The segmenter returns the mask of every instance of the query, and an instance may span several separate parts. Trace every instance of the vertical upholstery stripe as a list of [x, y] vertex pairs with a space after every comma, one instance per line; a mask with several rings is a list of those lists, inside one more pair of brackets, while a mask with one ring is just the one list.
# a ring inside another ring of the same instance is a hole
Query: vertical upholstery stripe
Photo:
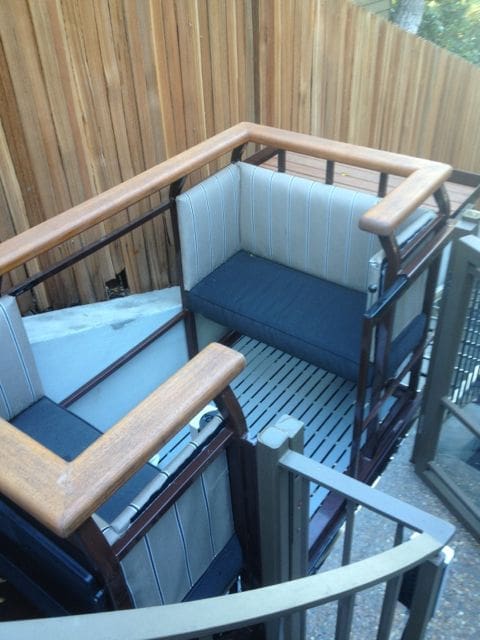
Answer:
[[181, 600], [191, 588], [191, 578], [188, 572], [187, 561], [185, 553], [185, 547], [181, 535], [181, 530], [178, 525], [174, 506], [172, 506], [147, 533], [148, 538], [156, 573], [164, 601], [167, 604]]
[[304, 250], [305, 252], [304, 269], [307, 273], [310, 269], [310, 243], [309, 241], [311, 233], [311, 226], [312, 204], [312, 194], [315, 184], [313, 181], [309, 186], [308, 192], [306, 213], [307, 217], [305, 227], [305, 241]]
[[[214, 247], [212, 235], [213, 223], [214, 225], [213, 218], [210, 202], [210, 200], [208, 197], [208, 192], [204, 184], [200, 182], [200, 187], [204, 193], [205, 201], [205, 206], [207, 214], [208, 226], [208, 244], [210, 259], [210, 271], [214, 270], [214, 262], [213, 253]], [[224, 215], [224, 211], [221, 212], [222, 218]]]
[[162, 592], [159, 575], [158, 576], [157, 568], [152, 550], [149, 542], [148, 535], [144, 538], [149, 561], [151, 563], [152, 569], [159, 595], [160, 604], [164, 604], [165, 600]]
[[332, 215], [333, 201], [335, 193], [335, 187], [330, 187], [330, 189], [326, 213], [327, 223], [326, 233], [324, 238], [318, 239], [319, 243], [323, 241], [326, 242], [323, 249], [324, 253], [324, 270], [325, 278], [328, 273], [329, 267], [329, 262], [331, 242], [332, 226]]
[[240, 249], [238, 211], [239, 170], [236, 165], [230, 165], [177, 197], [176, 199], [181, 250], [182, 269], [185, 289], [189, 290], [202, 279]]
[[[272, 175], [269, 182], [268, 187], [267, 214], [268, 241], [268, 251], [269, 257], [273, 257], [273, 213], [272, 209], [273, 191], [273, 180], [274, 174], [272, 171]], [[251, 199], [254, 200], [254, 198]]]
[[16, 356], [21, 366], [25, 381], [31, 394], [31, 400], [32, 402], [36, 400], [36, 395], [31, 378], [29, 370], [26, 364], [22, 348], [21, 348], [9, 314], [8, 314], [4, 304], [0, 298], [0, 311], [3, 317], [3, 321], [7, 327], [10, 338], [16, 352]]
[[182, 543], [183, 548], [185, 565], [188, 577], [189, 577], [190, 585], [191, 586], [193, 585], [192, 574], [189, 561], [187, 550], [187, 543], [185, 538], [185, 534], [183, 528], [178, 510], [178, 505], [176, 502], [173, 508], [174, 508], [174, 512], [177, 526], [179, 535]]
[[33, 355], [17, 305], [15, 298], [5, 295], [0, 298], [0, 343], [1, 347], [0, 362], [0, 415], [5, 419], [9, 420], [28, 407], [43, 395], [43, 390], [34, 359]]
[[214, 175], [214, 179], [216, 187], [220, 194], [221, 210], [222, 223], [223, 231], [223, 256], [227, 256], [227, 224], [225, 206], [225, 194], [223, 185], [221, 181], [219, 180], [217, 175]]
[[292, 266], [292, 245], [293, 241], [292, 234], [292, 186], [294, 179], [293, 177], [290, 177], [290, 181], [288, 185], [287, 210], [286, 217], [287, 223], [286, 228], [287, 232], [285, 242], [286, 240], [286, 246], [287, 262], [288, 266]]
[[255, 179], [255, 173], [252, 171], [250, 179], [250, 192], [249, 194], [250, 198], [249, 202], [250, 210], [250, 214], [251, 234], [253, 238], [253, 253], [256, 253], [256, 241], [257, 233], [256, 235], [255, 214], [255, 199], [254, 195], [255, 191], [254, 185]]
[[216, 555], [217, 551], [215, 548], [212, 530], [212, 514], [211, 514], [209, 502], [203, 474], [200, 478], [202, 489], [203, 496], [208, 519], [209, 533], [210, 545], [211, 543], [212, 559]]
[[216, 553], [220, 552], [225, 546], [231, 538], [234, 533], [234, 526], [230, 495], [230, 484], [226, 454], [224, 453], [215, 459], [203, 473], [203, 479], [211, 516], [213, 545]]
[[156, 604], [166, 604], [181, 601], [195, 584], [205, 575], [213, 561], [229, 542], [235, 533], [231, 505], [230, 486], [226, 454], [224, 452], [213, 460], [204, 471], [133, 548], [121, 562], [123, 571], [136, 606], [150, 606]]
[[1, 403], [0, 408], [0, 416], [13, 417], [13, 413], [12, 408], [8, 400], [7, 394], [3, 386], [0, 381], [0, 399]]
[[343, 284], [348, 285], [349, 279], [350, 259], [352, 248], [352, 235], [353, 225], [355, 224], [354, 215], [354, 207], [357, 194], [355, 193], [351, 200], [350, 206], [349, 217], [347, 227], [347, 231], [346, 250], [345, 254], [344, 265]]
[[158, 582], [155, 576], [153, 563], [148, 551], [146, 538], [144, 537], [137, 543], [121, 561], [121, 568], [123, 573], [131, 596], [135, 606], [136, 607], [152, 606], [162, 604]]

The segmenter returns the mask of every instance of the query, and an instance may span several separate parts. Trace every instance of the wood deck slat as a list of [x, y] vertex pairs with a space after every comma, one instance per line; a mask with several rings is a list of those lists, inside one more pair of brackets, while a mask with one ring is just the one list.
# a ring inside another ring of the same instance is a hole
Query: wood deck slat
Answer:
[[[363, 191], [377, 195], [379, 174], [375, 171], [336, 162], [334, 181], [337, 186]], [[326, 165], [324, 160], [288, 151], [286, 155], [286, 169], [288, 173], [309, 179], [325, 181]], [[450, 199], [452, 212], [456, 210], [472, 192], [473, 188], [450, 182], [446, 182], [446, 189]], [[387, 193], [400, 184], [403, 178], [389, 174]], [[276, 169], [276, 158], [267, 161], [264, 166]], [[431, 206], [434, 201], [430, 198], [426, 203]]]
[[[278, 417], [286, 413], [304, 423], [305, 454], [343, 473], [349, 464], [356, 385], [315, 366], [251, 339], [243, 337], [233, 346], [247, 358], [247, 366], [232, 384], [232, 388], [237, 397], [246, 417], [249, 439], [254, 443], [259, 432]], [[312, 484], [310, 488], [310, 516], [320, 507], [328, 492], [323, 488]]]

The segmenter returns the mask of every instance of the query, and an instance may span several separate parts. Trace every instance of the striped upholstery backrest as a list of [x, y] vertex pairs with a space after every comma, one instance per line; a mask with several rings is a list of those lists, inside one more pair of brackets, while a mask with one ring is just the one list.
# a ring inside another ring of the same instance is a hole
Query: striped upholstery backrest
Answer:
[[189, 290], [207, 275], [230, 257], [240, 250], [239, 224], [238, 220], [239, 208], [238, 202], [239, 192], [239, 173], [236, 165], [229, 165], [224, 169], [180, 195], [176, 199], [180, 238], [182, 249], [182, 267], [185, 290]]
[[[240, 162], [229, 166], [177, 197], [177, 204], [182, 255], [184, 285], [187, 291], [240, 249], [361, 292], [367, 291], [369, 285], [379, 283], [369, 262], [381, 253], [381, 247], [377, 237], [359, 228], [359, 218], [379, 201], [376, 196], [281, 173], [246, 163]], [[400, 243], [413, 234], [435, 214], [420, 208], [417, 213], [410, 216], [406, 226], [400, 229], [398, 239]]]
[[366, 291], [368, 278], [368, 262], [371, 256], [381, 248], [377, 237], [358, 228], [358, 221], [362, 215], [379, 201], [374, 196], [272, 171], [244, 163], [239, 163], [241, 178], [240, 217], [240, 233], [242, 249], [252, 253], [356, 290]]
[[212, 562], [225, 547], [234, 534], [234, 527], [230, 497], [229, 477], [226, 454], [222, 453], [214, 460], [182, 495], [124, 557], [120, 563], [135, 605], [139, 607], [178, 602], [184, 599], [192, 587], [201, 578]]
[[37, 400], [43, 395], [43, 391], [30, 346], [15, 298], [5, 295], [0, 298], [0, 416], [6, 420], [10, 420]]

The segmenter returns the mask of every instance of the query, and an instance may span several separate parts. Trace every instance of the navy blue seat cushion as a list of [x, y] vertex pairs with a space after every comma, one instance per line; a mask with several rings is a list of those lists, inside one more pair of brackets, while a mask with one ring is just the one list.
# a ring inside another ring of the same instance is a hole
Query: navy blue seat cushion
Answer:
[[[186, 301], [189, 308], [223, 325], [278, 348], [349, 380], [356, 381], [358, 377], [362, 323], [366, 305], [366, 294], [316, 277], [240, 250], [186, 293]], [[420, 340], [425, 326], [424, 315], [417, 317], [394, 341], [390, 355], [390, 371], [394, 371]]]
[[193, 586], [184, 598], [183, 601], [190, 601], [208, 598], [224, 593], [232, 586], [232, 582], [241, 572], [243, 565], [243, 553], [237, 535], [234, 535], [220, 552], [213, 560], [207, 570]]
[[[90, 424], [66, 409], [61, 407], [47, 397], [42, 397], [11, 420], [16, 427], [65, 460], [71, 461], [99, 437], [103, 434]], [[97, 510], [100, 516], [109, 522], [115, 518], [136, 496], [152, 478], [158, 474], [158, 470], [152, 465], [146, 464], [137, 472], [108, 500]]]

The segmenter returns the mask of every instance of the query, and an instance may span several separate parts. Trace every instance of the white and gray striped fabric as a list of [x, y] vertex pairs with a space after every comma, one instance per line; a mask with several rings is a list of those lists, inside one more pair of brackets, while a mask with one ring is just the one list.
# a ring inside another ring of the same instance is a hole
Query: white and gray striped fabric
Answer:
[[240, 233], [242, 249], [257, 255], [355, 290], [366, 291], [368, 279], [368, 260], [380, 247], [377, 237], [360, 229], [358, 225], [359, 218], [378, 202], [378, 198], [370, 195], [272, 171], [244, 163], [239, 163], [241, 189], [240, 194]]
[[182, 268], [185, 289], [189, 290], [212, 271], [241, 249], [239, 223], [239, 173], [237, 165], [230, 165], [176, 198], [181, 246], [189, 249], [182, 251]]
[[38, 374], [33, 356], [15, 298], [5, 295], [0, 298], [0, 416], [6, 420], [10, 420], [37, 400], [43, 395], [42, 385]]
[[234, 534], [234, 526], [231, 506], [228, 468], [225, 452], [215, 459], [197, 479], [124, 558], [121, 564], [135, 607], [139, 607], [178, 602], [182, 601], [191, 589], [203, 575], [214, 559], [224, 548]]
[[[401, 297], [396, 306], [392, 338], [397, 337], [413, 318], [422, 313], [424, 293], [427, 279], [427, 273], [423, 273]], [[407, 222], [400, 226], [396, 239], [400, 246], [412, 238], [435, 217], [435, 213], [427, 209], [420, 208], [408, 218]], [[369, 260], [368, 269], [368, 286], [367, 309], [378, 299], [378, 287], [381, 277], [382, 264], [385, 258], [384, 250], [380, 250]]]
[[276, 172], [244, 163], [237, 163], [224, 169], [178, 197], [177, 204], [182, 252], [182, 264], [185, 289], [189, 290], [203, 278], [241, 249], [330, 281], [361, 291], [366, 291], [368, 279], [368, 259], [381, 248], [376, 237], [359, 229], [358, 219], [379, 200], [374, 196]]
[[[358, 225], [360, 217], [380, 200], [372, 195], [337, 187], [239, 162], [229, 166], [177, 198], [185, 289], [189, 290], [203, 278], [240, 249], [358, 291], [378, 290], [384, 255], [377, 237], [360, 229]], [[409, 291], [398, 306], [395, 323], [394, 338], [421, 310], [425, 279], [421, 278]], [[435, 214], [425, 209], [418, 209], [400, 229], [397, 238], [400, 245], [430, 221]], [[367, 308], [375, 300], [376, 294], [368, 294]]]

